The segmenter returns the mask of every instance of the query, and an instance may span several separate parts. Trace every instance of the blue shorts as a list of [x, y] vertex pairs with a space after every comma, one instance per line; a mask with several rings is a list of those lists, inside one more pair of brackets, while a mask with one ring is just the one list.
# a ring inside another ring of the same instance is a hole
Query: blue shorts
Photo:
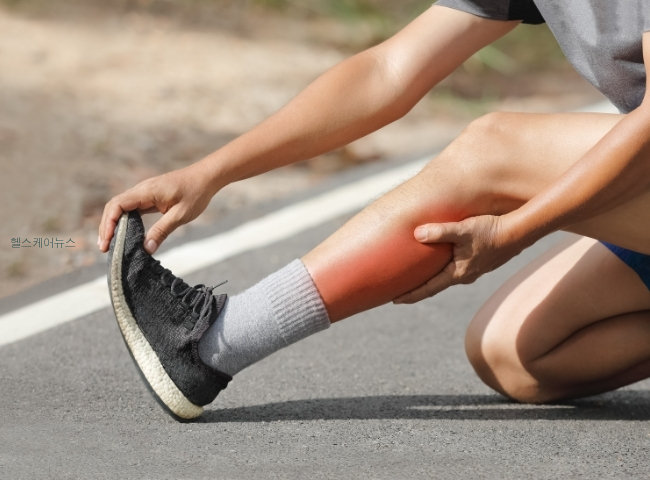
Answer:
[[650, 255], [643, 254], [626, 249], [606, 242], [601, 242], [610, 250], [615, 254], [625, 263], [637, 273], [648, 289], [650, 289]]

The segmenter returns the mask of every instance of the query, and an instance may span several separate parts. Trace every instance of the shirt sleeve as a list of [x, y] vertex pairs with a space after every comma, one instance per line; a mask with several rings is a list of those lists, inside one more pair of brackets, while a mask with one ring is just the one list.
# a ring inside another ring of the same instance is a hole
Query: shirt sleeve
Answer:
[[533, 0], [440, 0], [435, 4], [467, 12], [482, 17], [497, 20], [507, 21], [508, 20], [521, 20], [526, 24], [539, 24], [546, 23]]

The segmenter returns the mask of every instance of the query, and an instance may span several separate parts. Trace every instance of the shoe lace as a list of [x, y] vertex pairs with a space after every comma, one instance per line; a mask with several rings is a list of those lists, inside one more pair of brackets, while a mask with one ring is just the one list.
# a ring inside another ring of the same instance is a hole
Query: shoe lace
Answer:
[[208, 287], [202, 283], [191, 287], [180, 278], [174, 275], [170, 270], [163, 267], [158, 260], [154, 260], [152, 269], [155, 273], [160, 275], [163, 284], [170, 287], [170, 290], [173, 296], [181, 299], [181, 303], [184, 308], [191, 313], [191, 319], [188, 319], [184, 324], [188, 330], [191, 330], [198, 321], [205, 318], [209, 318], [216, 306], [216, 298], [213, 294], [213, 290], [226, 283], [226, 280], [214, 286]]

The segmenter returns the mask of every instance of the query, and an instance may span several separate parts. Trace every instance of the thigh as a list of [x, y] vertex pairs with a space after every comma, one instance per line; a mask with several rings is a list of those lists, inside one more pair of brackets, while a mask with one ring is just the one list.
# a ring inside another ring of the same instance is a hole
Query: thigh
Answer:
[[616, 379], [616, 375], [627, 375], [628, 383], [650, 375], [650, 292], [635, 272], [599, 242], [587, 237], [552, 249], [511, 278], [483, 306], [470, 324], [466, 339], [467, 353], [478, 374], [489, 386], [511, 397], [527, 400], [541, 400], [573, 396], [616, 388], [627, 382]]
[[[451, 149], [451, 153], [463, 163], [468, 156], [483, 165], [484, 195], [488, 194], [500, 200], [487, 208], [493, 212], [505, 213], [517, 208], [556, 180], [572, 166], [620, 121], [625, 115], [588, 113], [542, 114], [518, 113], [497, 113], [488, 115], [474, 124]], [[600, 215], [574, 225], [568, 230], [578, 234], [606, 241], [639, 252], [650, 254], [650, 222], [643, 222], [638, 219], [650, 217], [650, 191], [632, 200]]]

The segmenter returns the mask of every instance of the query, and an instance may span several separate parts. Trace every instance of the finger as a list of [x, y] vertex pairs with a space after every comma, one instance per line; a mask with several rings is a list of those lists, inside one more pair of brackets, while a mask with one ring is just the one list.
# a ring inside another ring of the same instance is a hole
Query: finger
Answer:
[[458, 223], [445, 223], [439, 224], [433, 223], [419, 226], [415, 229], [414, 234], [415, 239], [422, 243], [443, 243], [447, 242], [452, 243], [456, 243], [460, 237], [458, 230]]
[[455, 284], [455, 280], [452, 274], [444, 270], [421, 286], [394, 299], [392, 303], [399, 304], [413, 304], [437, 294], [449, 287]]
[[132, 189], [111, 199], [105, 206], [100, 224], [99, 231], [98, 246], [101, 252], [107, 252], [117, 223], [122, 214], [129, 211], [140, 208], [152, 208], [153, 202], [149, 199], [143, 198], [142, 192]]
[[99, 230], [98, 245], [100, 251], [107, 252], [115, 228], [120, 217], [124, 212], [124, 211], [118, 202], [112, 200], [105, 206], [102, 219]]
[[153, 213], [156, 213], [160, 211], [157, 206], [152, 206], [154, 207], [146, 208], [147, 209], [139, 208], [138, 210], [141, 215]]
[[146, 235], [144, 243], [144, 248], [148, 253], [153, 254], [167, 237], [182, 224], [186, 223], [183, 219], [184, 217], [181, 213], [179, 208], [175, 206], [165, 213], [149, 230]]

